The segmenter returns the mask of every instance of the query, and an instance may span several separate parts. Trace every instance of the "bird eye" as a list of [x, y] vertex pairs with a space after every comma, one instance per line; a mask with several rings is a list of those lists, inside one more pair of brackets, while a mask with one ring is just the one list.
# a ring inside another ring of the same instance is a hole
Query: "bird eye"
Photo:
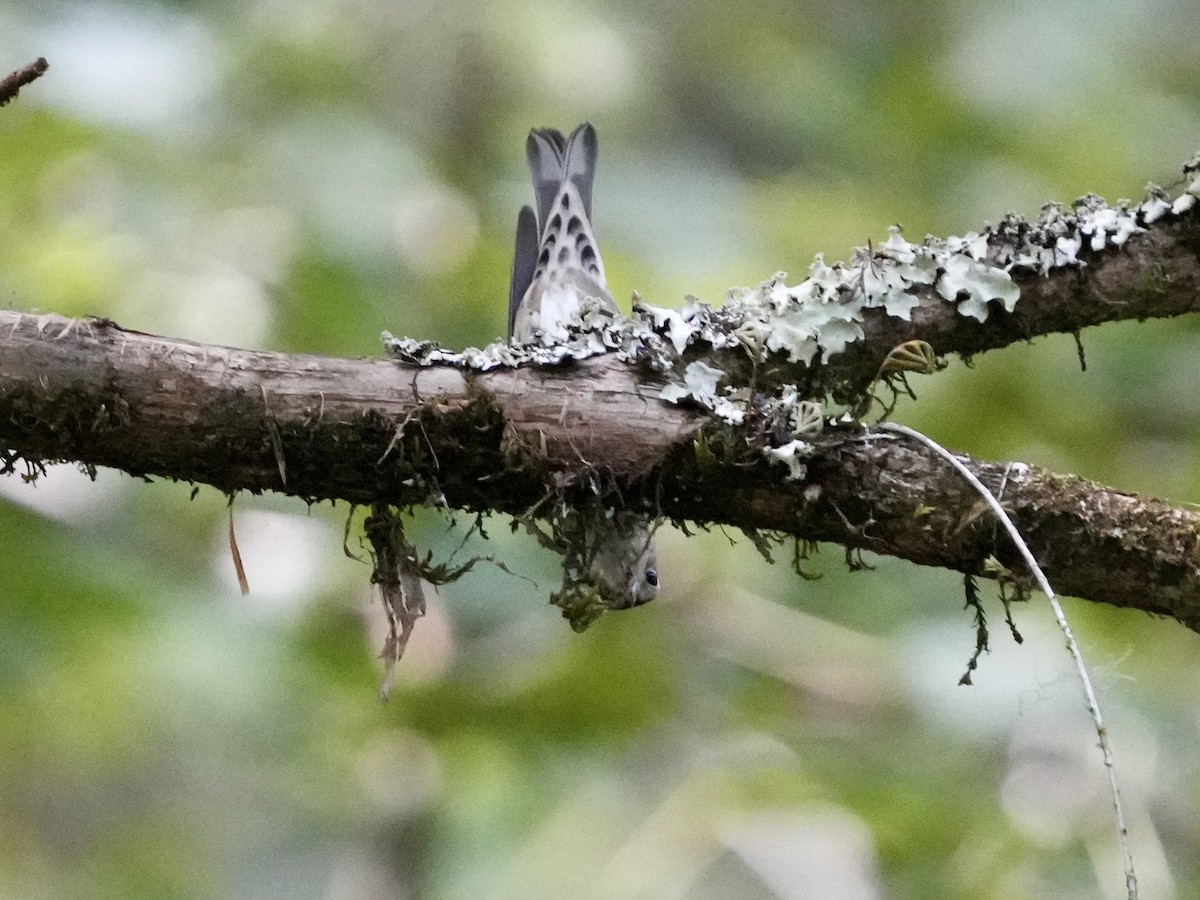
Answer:
[[645, 581], [652, 587], [658, 587], [659, 583], [657, 572], [653, 569], [647, 569], [645, 573]]

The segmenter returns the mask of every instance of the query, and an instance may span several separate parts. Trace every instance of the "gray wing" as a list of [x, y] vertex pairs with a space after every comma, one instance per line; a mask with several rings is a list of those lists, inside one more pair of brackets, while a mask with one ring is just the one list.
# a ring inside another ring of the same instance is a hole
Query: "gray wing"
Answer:
[[527, 139], [527, 158], [536, 196], [538, 232], [544, 227], [564, 177], [564, 148], [566, 144], [563, 134], [555, 129], [533, 129]]
[[513, 265], [511, 275], [508, 320], [508, 338], [512, 338], [516, 316], [521, 303], [533, 279], [538, 255], [538, 241], [537, 226], [533, 210], [528, 206], [523, 206], [518, 217]]
[[598, 155], [598, 147], [595, 129], [587, 122], [576, 128], [567, 141], [564, 153], [562, 180], [570, 180], [576, 185], [583, 203], [585, 214], [590, 221], [592, 213], [592, 191]]

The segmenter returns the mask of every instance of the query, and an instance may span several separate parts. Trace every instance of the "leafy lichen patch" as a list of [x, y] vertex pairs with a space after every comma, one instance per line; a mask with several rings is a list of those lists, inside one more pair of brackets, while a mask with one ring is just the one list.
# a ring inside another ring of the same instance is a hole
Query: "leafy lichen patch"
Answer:
[[[1012, 214], [967, 235], [909, 241], [898, 226], [891, 227], [885, 241], [856, 249], [847, 261], [831, 263], [818, 254], [801, 281], [791, 284], [782, 272], [756, 286], [733, 289], [719, 308], [689, 296], [678, 310], [635, 302], [630, 318], [623, 318], [598, 304], [585, 302], [561, 336], [536, 334], [529, 344], [498, 343], [454, 353], [432, 343], [384, 336], [385, 346], [393, 357], [414, 365], [448, 364], [478, 371], [527, 365], [552, 366], [609, 353], [664, 380], [657, 397], [664, 403], [695, 405], [713, 414], [697, 449], [697, 461], [728, 439], [740, 439], [740, 450], [788, 467], [788, 479], [806, 479], [820, 429], [861, 419], [871, 407], [874, 383], [906, 391], [905, 373], [931, 373], [944, 365], [930, 346], [899, 327], [871, 332], [893, 335], [898, 346], [883, 358], [859, 347], [869, 330], [890, 319], [900, 326], [943, 305], [942, 321], [962, 315], [964, 330], [1018, 309], [1024, 288], [1042, 278], [1086, 267], [1123, 248], [1135, 236], [1167, 218], [1191, 215], [1200, 195], [1200, 156], [1185, 164], [1182, 193], [1172, 199], [1164, 189], [1149, 184], [1143, 201], [1109, 203], [1091, 193], [1069, 204], [1048, 204], [1032, 219]], [[571, 620], [584, 624], [602, 604], [567, 584], [562, 595]], [[845, 377], [843, 364], [866, 355], [879, 374]], [[847, 411], [836, 419], [825, 412], [834, 400]]]

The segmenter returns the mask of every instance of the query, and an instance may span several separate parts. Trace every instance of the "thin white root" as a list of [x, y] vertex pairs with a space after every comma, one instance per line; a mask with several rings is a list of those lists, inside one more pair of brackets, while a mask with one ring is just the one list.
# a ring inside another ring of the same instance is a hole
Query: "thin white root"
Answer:
[[1130, 843], [1118, 786], [1115, 761], [1102, 718], [1099, 703], [1077, 642], [1063, 610], [1045, 575], [1014, 524], [997, 499], [959, 459], [924, 434], [899, 424], [883, 423], [876, 427], [881, 430], [903, 435], [919, 442], [949, 462], [982, 497], [1009, 534], [1042, 592], [1046, 595], [1076, 666], [1084, 691], [1089, 712], [1093, 720], [1109, 781], [1116, 827], [1123, 861], [1128, 900], [1138, 900], [1137, 882]]

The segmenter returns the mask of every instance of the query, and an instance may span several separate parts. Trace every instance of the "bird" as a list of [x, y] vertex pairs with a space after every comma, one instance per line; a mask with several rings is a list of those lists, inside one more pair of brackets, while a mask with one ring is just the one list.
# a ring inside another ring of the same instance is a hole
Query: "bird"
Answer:
[[[592, 125], [584, 122], [567, 137], [553, 128], [534, 128], [526, 140], [526, 156], [534, 187], [536, 208], [523, 206], [518, 216], [509, 300], [508, 339], [518, 344], [567, 339], [567, 326], [589, 298], [614, 316], [618, 311], [606, 281], [604, 267], [592, 226], [592, 197], [598, 150], [596, 132]], [[653, 524], [647, 517], [625, 511], [614, 511], [604, 515], [582, 515], [563, 530], [573, 533], [588, 575], [612, 608], [623, 609], [642, 605], [658, 595], [659, 579]]]
[[591, 223], [592, 191], [598, 152], [595, 129], [585, 122], [566, 139], [558, 129], [532, 129], [527, 140], [526, 154], [536, 196], [536, 210], [525, 205], [519, 213], [509, 301], [509, 339], [525, 345], [536, 340], [539, 333], [551, 342], [567, 338], [566, 325], [578, 314], [585, 299], [592, 298], [613, 315], [618, 311], [606, 282], [605, 271]]
[[625, 609], [643, 605], [657, 596], [660, 585], [653, 525], [646, 517], [628, 513], [621, 513], [586, 530], [591, 540], [591, 561], [589, 573], [593, 582], [603, 582], [615, 598], [614, 608]]

